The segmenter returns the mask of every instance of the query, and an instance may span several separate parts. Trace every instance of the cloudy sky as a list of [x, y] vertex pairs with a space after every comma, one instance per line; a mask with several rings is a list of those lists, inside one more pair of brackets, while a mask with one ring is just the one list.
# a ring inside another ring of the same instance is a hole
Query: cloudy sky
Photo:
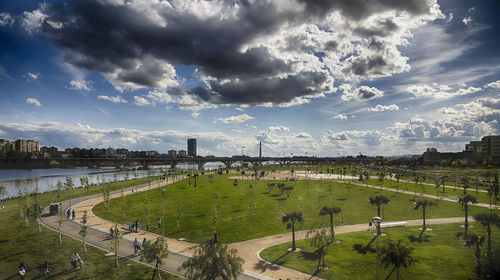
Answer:
[[421, 154], [426, 147], [436, 147], [441, 151], [461, 151], [466, 142], [500, 132], [500, 2], [493, 0], [476, 1], [394, 0], [345, 0], [329, 1], [297, 0], [73, 0], [44, 2], [24, 0], [0, 2], [0, 138], [10, 139], [25, 138], [36, 139], [43, 145], [60, 147], [123, 147], [133, 150], [152, 150], [186, 149], [186, 138], [198, 138], [199, 154], [228, 155], [241, 154], [258, 155], [258, 142], [262, 141], [264, 155], [310, 155], [333, 156], [363, 153], [370, 155]]

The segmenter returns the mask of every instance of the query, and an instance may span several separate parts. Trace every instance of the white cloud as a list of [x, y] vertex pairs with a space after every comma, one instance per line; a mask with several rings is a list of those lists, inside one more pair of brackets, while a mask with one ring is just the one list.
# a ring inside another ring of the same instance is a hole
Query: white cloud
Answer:
[[0, 25], [1, 27], [6, 26], [12, 26], [12, 25], [15, 21], [15, 20], [9, 13], [3, 12], [1, 13], [0, 14]]
[[198, 118], [200, 114], [199, 112], [192, 112], [191, 115], [193, 118]]
[[379, 104], [372, 108], [369, 108], [368, 111], [378, 112], [385, 111], [399, 111], [399, 107], [395, 104], [387, 105], [381, 105]]
[[242, 114], [240, 115], [232, 116], [225, 118], [220, 118], [218, 119], [224, 123], [228, 123], [235, 124], [244, 122], [250, 120], [254, 119], [253, 117], [246, 114]]
[[40, 77], [40, 73], [34, 73], [28, 72], [22, 76], [28, 81], [32, 81], [36, 80]]
[[118, 95], [114, 97], [112, 96], [99, 95], [97, 98], [103, 100], [109, 101], [115, 103], [128, 103], [127, 101], [120, 96]]
[[384, 92], [374, 87], [362, 86], [353, 90], [352, 89], [351, 85], [347, 84], [340, 85], [340, 89], [344, 91], [341, 97], [344, 101], [357, 100], [368, 100], [370, 99], [382, 97]]
[[42, 3], [44, 4], [40, 4], [38, 9], [31, 12], [27, 11], [23, 12], [21, 23], [22, 28], [24, 28], [28, 33], [32, 34], [38, 32], [46, 17], [45, 11], [47, 7], [47, 3]]
[[134, 104], [140, 106], [145, 106], [150, 104], [150, 103], [146, 98], [139, 96], [134, 96]]
[[497, 80], [497, 81], [489, 83], [486, 85], [485, 86], [485, 87], [497, 89], [500, 89], [500, 80]]
[[74, 90], [90, 91], [93, 90], [92, 83], [91, 81], [79, 80], [73, 80], [69, 82], [69, 87], [67, 88]]
[[271, 126], [267, 128], [269, 129], [267, 130], [272, 131], [279, 131], [286, 132], [290, 131], [290, 128], [285, 126]]
[[415, 97], [420, 98], [443, 99], [447, 99], [455, 97], [469, 94], [477, 92], [482, 90], [482, 88], [476, 87], [461, 88], [454, 91], [450, 91], [450, 87], [446, 85], [440, 85], [436, 84], [428, 85], [423, 85], [411, 85], [406, 88], [407, 92], [412, 93]]
[[462, 22], [466, 25], [471, 25], [473, 22], [473, 20], [471, 16], [470, 16], [463, 18]]
[[335, 119], [339, 119], [343, 120], [349, 118], [345, 115], [343, 114], [339, 114], [331, 118]]
[[37, 99], [33, 98], [27, 98], [26, 101], [27, 104], [32, 104], [38, 107], [41, 107], [41, 104]]

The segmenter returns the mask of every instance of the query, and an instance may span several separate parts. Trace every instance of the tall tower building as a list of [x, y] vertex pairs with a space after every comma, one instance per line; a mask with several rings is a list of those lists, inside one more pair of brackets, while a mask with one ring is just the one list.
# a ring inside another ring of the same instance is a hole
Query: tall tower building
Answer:
[[263, 143], [259, 142], [259, 158], [263, 157], [262, 156], [262, 144]]
[[195, 157], [197, 154], [197, 140], [192, 138], [187, 140], [187, 144], [188, 156], [193, 157]]

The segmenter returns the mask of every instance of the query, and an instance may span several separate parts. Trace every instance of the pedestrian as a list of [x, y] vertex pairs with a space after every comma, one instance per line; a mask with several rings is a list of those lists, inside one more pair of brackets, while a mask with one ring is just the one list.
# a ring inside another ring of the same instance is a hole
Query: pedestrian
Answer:
[[73, 208], [72, 213], [72, 218], [74, 221], [75, 217], [75, 211]]
[[72, 252], [71, 259], [71, 264], [74, 270], [76, 270], [77, 266], [77, 259], [78, 261], [77, 256], [75, 252], [73, 254]]
[[134, 250], [134, 254], [138, 254], [137, 253], [140, 249], [140, 244], [137, 238], [136, 237], [133, 243]]
[[114, 236], [114, 231], [112, 225], [109, 232], [111, 238], [115, 237]]
[[68, 208], [66, 212], [67, 218], [68, 220], [70, 217], [70, 209]]
[[50, 272], [49, 265], [47, 261], [46, 260], [42, 266], [42, 273], [45, 275], [49, 273]]
[[161, 227], [161, 220], [158, 216], [158, 229], [162, 228]]
[[142, 242], [142, 246], [144, 247], [147, 243], [147, 239], [145, 237]]
[[138, 232], [138, 219], [136, 219], [135, 224], [135, 232]]
[[78, 253], [75, 253], [77, 262], [78, 265], [79, 263], [78, 269], [84, 268], [83, 267], [83, 262], [81, 258]]
[[24, 279], [25, 277], [26, 271], [26, 267], [24, 263], [22, 262], [20, 262], [19, 267], [19, 272], [18, 272], [20, 276], [20, 279]]

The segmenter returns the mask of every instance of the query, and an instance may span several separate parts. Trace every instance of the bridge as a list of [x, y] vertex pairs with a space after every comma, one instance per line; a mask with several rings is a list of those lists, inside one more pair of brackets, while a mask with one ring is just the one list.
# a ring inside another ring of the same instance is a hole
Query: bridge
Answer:
[[207, 163], [213, 163], [220, 162], [224, 164], [226, 168], [230, 168], [234, 162], [250, 163], [254, 166], [259, 166], [266, 162], [284, 165], [296, 162], [309, 164], [330, 163], [345, 159], [330, 157], [308, 157], [304, 156], [284, 157], [250, 157], [246, 156], [218, 157], [208, 156], [210, 157], [185, 157], [181, 158], [167, 157], [143, 158], [116, 158], [112, 157], [106, 158], [70, 158], [32, 159], [19, 159], [9, 158], [0, 160], [0, 169], [11, 168], [37, 168], [60, 167], [74, 167], [81, 166], [92, 167], [113, 166], [117, 168], [131, 166], [142, 166], [146, 168], [151, 165], [169, 165], [174, 168], [179, 164], [196, 164], [199, 170], [203, 170], [203, 166]]

